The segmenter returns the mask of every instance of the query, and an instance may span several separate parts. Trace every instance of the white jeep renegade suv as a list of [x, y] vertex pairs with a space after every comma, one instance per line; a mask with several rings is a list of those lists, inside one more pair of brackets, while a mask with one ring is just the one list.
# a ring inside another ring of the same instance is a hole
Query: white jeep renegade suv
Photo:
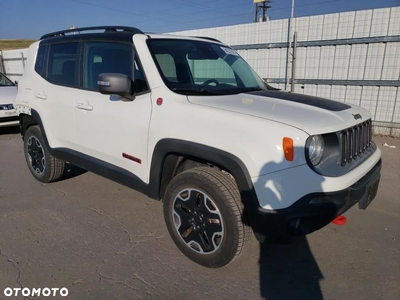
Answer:
[[37, 180], [48, 183], [60, 179], [68, 162], [135, 189], [163, 203], [166, 226], [178, 248], [193, 261], [208, 267], [220, 267], [234, 260], [245, 249], [253, 230], [260, 240], [272, 240], [308, 234], [323, 227], [357, 203], [364, 210], [376, 195], [380, 177], [381, 153], [371, 139], [371, 114], [366, 110], [347, 104], [309, 96], [284, 92], [269, 87], [233, 49], [215, 39], [150, 34], [128, 27], [89, 27], [47, 34], [30, 46], [25, 72], [21, 80], [15, 103], [19, 116], [26, 160], [30, 171]]

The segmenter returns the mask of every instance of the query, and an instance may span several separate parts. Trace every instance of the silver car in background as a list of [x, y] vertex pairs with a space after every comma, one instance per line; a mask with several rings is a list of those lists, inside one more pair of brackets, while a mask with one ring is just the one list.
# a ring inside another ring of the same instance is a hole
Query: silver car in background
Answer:
[[13, 105], [14, 99], [17, 93], [17, 85], [4, 75], [5, 74], [0, 73], [0, 127], [19, 126], [19, 118], [15, 109]]

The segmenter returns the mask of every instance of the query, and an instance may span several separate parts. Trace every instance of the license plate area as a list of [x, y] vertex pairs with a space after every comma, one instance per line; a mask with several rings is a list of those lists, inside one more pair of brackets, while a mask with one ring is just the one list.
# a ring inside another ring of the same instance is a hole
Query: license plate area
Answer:
[[376, 197], [378, 189], [380, 178], [380, 176], [378, 176], [375, 180], [370, 183], [366, 185], [366, 191], [364, 195], [360, 201], [359, 202], [359, 208], [362, 209], [366, 209], [375, 197]]

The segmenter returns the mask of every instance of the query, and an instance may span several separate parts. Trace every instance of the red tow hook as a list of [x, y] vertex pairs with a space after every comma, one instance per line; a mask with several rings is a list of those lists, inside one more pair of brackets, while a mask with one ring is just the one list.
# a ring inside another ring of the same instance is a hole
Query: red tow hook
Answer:
[[341, 215], [337, 217], [332, 221], [333, 224], [341, 226], [346, 224], [347, 220], [348, 219], [344, 216]]

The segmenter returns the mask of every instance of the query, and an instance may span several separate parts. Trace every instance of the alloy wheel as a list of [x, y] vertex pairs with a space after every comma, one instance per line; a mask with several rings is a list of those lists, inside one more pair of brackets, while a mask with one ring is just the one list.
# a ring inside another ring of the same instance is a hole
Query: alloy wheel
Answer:
[[222, 216], [216, 204], [210, 197], [200, 190], [192, 189], [185, 189], [178, 193], [173, 202], [173, 206], [172, 215], [175, 227], [178, 234], [187, 246], [196, 252], [203, 254], [211, 254], [218, 250], [224, 238], [224, 225]]
[[45, 155], [44, 150], [40, 142], [36, 137], [32, 136], [28, 138], [27, 146], [28, 156], [31, 168], [39, 175], [42, 175], [45, 170]]

